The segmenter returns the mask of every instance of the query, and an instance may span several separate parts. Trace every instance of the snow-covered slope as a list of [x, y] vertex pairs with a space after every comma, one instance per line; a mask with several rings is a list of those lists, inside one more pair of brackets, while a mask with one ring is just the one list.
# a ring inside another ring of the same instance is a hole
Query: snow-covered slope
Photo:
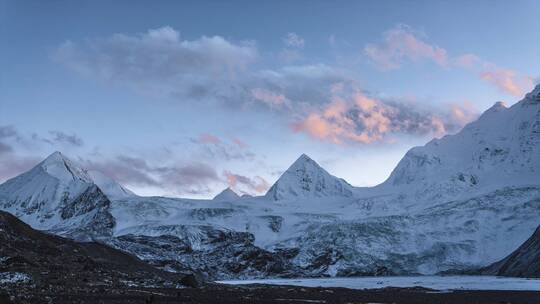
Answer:
[[119, 199], [132, 197], [137, 195], [133, 192], [121, 185], [113, 179], [99, 171], [95, 170], [90, 170], [86, 173], [88, 173], [94, 183], [111, 199]]
[[271, 187], [265, 196], [274, 200], [298, 199], [307, 198], [336, 197], [353, 197], [353, 187], [344, 180], [331, 175], [314, 161], [306, 155], [302, 154], [280, 177]]
[[508, 108], [499, 102], [482, 114], [476, 121], [469, 124], [456, 134], [433, 140], [424, 146], [411, 149], [395, 168], [388, 180], [378, 187], [390, 192], [406, 193], [419, 199], [429, 200], [434, 202], [443, 197], [467, 196], [482, 191], [487, 191], [509, 186], [540, 185], [540, 86], [537, 86], [532, 92], [526, 95], [525, 99]]
[[214, 201], [234, 201], [239, 199], [240, 197], [229, 187], [225, 189], [213, 198]]
[[77, 166], [70, 160], [59, 152], [55, 152], [30, 170], [0, 185], [0, 209], [10, 212], [35, 228], [43, 230], [51, 230], [61, 234], [72, 235], [84, 238], [90, 238], [101, 234], [110, 235], [111, 229], [114, 225], [114, 220], [108, 211], [110, 201], [93, 182], [87, 171]]

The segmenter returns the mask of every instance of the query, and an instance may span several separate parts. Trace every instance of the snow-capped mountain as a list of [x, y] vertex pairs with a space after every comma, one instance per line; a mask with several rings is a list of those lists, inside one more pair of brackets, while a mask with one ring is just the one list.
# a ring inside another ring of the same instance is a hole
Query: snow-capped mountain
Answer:
[[110, 201], [94, 183], [87, 171], [77, 166], [70, 160], [59, 152], [55, 152], [30, 170], [0, 185], [0, 208], [15, 215], [35, 228], [43, 230], [50, 230], [60, 234], [64, 234], [76, 237], [89, 238], [99, 235], [110, 235], [114, 220], [108, 211]]
[[525, 98], [508, 109], [503, 103], [498, 102], [484, 113], [475, 121], [467, 125], [457, 134], [433, 140], [424, 146], [411, 149], [399, 163], [387, 181], [378, 187], [389, 191], [412, 194], [418, 198], [431, 199], [443, 196], [454, 197], [512, 186], [540, 185], [540, 85], [531, 92]]
[[228, 187], [228, 188], [225, 189], [213, 198], [214, 201], [229, 201], [229, 202], [237, 200], [241, 197], [232, 190], [232, 189]]
[[[433, 140], [424, 146], [410, 149], [386, 181], [377, 187], [359, 189], [328, 173], [305, 154], [292, 164], [264, 196], [238, 198], [227, 190], [223, 194], [228, 199], [201, 200], [125, 195], [109, 195], [111, 207], [106, 207], [108, 199], [85, 171], [58, 155], [0, 186], [0, 206], [41, 229], [47, 229], [55, 224], [70, 223], [70, 214], [89, 214], [96, 203], [112, 215], [112, 237], [106, 240], [111, 245], [130, 252], [155, 265], [170, 270], [195, 269], [212, 278], [226, 279], [277, 276], [334, 276], [433, 273], [482, 267], [504, 258], [526, 241], [540, 223], [540, 85], [509, 109], [499, 102], [456, 134]], [[76, 199], [81, 196], [91, 202], [87, 211]]]
[[272, 186], [268, 191], [265, 196], [274, 200], [279, 200], [305, 198], [340, 197], [353, 197], [354, 188], [344, 180], [331, 175], [314, 161], [306, 155], [302, 154], [280, 177]]

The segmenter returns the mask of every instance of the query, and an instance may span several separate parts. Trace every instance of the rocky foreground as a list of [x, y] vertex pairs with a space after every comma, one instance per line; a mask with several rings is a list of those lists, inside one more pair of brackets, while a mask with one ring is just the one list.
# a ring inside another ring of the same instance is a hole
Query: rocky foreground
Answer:
[[222, 304], [261, 303], [402, 303], [431, 303], [451, 304], [470, 303], [524, 303], [537, 304], [540, 298], [540, 292], [522, 291], [464, 291], [442, 292], [421, 288], [390, 288], [367, 290], [356, 290], [341, 288], [308, 288], [293, 286], [254, 285], [235, 286], [219, 285], [215, 284], [196, 288], [167, 289], [153, 288], [105, 289], [98, 292], [74, 293], [67, 291], [60, 293], [51, 293], [27, 290], [20, 290], [16, 296], [0, 295], [0, 303], [123, 303], [218, 303]]

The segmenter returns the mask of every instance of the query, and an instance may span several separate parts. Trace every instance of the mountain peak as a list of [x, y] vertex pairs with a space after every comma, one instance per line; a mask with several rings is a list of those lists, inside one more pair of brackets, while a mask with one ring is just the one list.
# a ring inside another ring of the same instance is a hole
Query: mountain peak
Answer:
[[295, 199], [305, 197], [319, 197], [342, 196], [348, 197], [352, 196], [353, 187], [343, 180], [331, 175], [316, 162], [305, 154], [302, 154], [280, 177], [269, 190], [265, 196], [275, 200], [288, 199]]
[[48, 174], [62, 181], [79, 180], [88, 183], [93, 183], [92, 178], [88, 174], [86, 170], [79, 167], [67, 157], [59, 151], [55, 151], [46, 158], [36, 167], [40, 167], [42, 169]]
[[56, 151], [52, 153], [43, 160], [43, 163], [49, 163], [60, 162], [66, 159], [67, 159], [60, 151]]
[[316, 162], [306, 154], [304, 153], [302, 154], [301, 154], [293, 164], [297, 163], [301, 163], [312, 162], [316, 164]]
[[228, 187], [225, 189], [213, 198], [214, 201], [232, 201], [236, 200], [240, 198], [237, 193], [233, 191], [230, 187]]

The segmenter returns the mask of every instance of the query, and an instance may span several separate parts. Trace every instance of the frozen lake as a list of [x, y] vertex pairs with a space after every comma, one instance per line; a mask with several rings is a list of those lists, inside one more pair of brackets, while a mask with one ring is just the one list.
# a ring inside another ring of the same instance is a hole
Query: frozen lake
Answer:
[[245, 284], [263, 284], [292, 285], [310, 287], [341, 287], [355, 289], [368, 289], [390, 287], [408, 287], [419, 286], [439, 290], [456, 290], [460, 289], [477, 290], [519, 290], [540, 291], [540, 279], [511, 278], [505, 277], [483, 276], [398, 276], [396, 277], [367, 277], [345, 278], [298, 279], [280, 279], [258, 280], [219, 281], [219, 283], [238, 285]]

